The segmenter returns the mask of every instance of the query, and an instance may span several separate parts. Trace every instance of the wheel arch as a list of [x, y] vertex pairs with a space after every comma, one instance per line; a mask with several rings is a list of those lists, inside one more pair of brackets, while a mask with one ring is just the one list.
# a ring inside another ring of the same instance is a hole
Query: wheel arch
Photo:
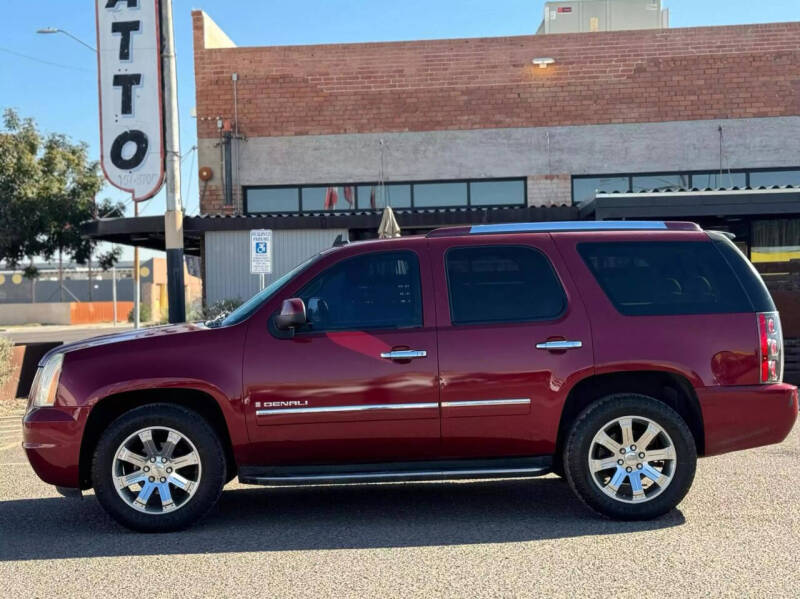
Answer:
[[88, 415], [81, 443], [79, 463], [79, 479], [82, 490], [92, 488], [91, 465], [96, 446], [103, 432], [111, 422], [123, 414], [135, 408], [150, 404], [166, 404], [179, 405], [195, 412], [205, 419], [217, 434], [225, 452], [228, 476], [235, 475], [237, 468], [231, 436], [225, 416], [217, 400], [207, 392], [193, 388], [154, 388], [126, 391], [105, 396], [94, 403]]
[[705, 454], [705, 436], [702, 412], [698, 399], [690, 382], [686, 377], [673, 372], [648, 370], [650, 371], [622, 371], [589, 376], [576, 383], [570, 391], [562, 409], [557, 435], [555, 460], [559, 468], [564, 445], [572, 424], [580, 413], [587, 407], [603, 397], [618, 393], [634, 393], [650, 396], [664, 403], [676, 411], [684, 420], [692, 433], [699, 455]]

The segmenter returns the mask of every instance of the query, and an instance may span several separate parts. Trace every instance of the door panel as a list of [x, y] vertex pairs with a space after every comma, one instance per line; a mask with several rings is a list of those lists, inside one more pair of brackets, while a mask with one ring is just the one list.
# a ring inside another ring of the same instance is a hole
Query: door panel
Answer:
[[[442, 415], [442, 448], [445, 457], [489, 457], [553, 453], [561, 408], [571, 384], [593, 368], [591, 334], [583, 305], [548, 235], [529, 235], [522, 244], [518, 237], [494, 236], [460, 238], [455, 246], [452, 239], [431, 239], [437, 298], [438, 335]], [[514, 252], [489, 252], [485, 261], [473, 252], [471, 259], [454, 259], [447, 277], [448, 248], [525, 248], [538, 252], [528, 267], [524, 261], [515, 263]], [[537, 344], [554, 340], [582, 341], [581, 348], [551, 351], [536, 348]], [[525, 321], [499, 322], [478, 322], [482, 313], [495, 321], [516, 310]], [[549, 282], [542, 277], [530, 278], [539, 270], [525, 270], [544, 267], [548, 260], [552, 265]], [[467, 295], [466, 306], [455, 297], [459, 290]], [[541, 320], [533, 320], [537, 314], [549, 315]], [[564, 289], [560, 300], [557, 294], [558, 285]]]
[[[260, 465], [362, 462], [434, 458], [438, 453], [440, 437], [436, 343], [432, 283], [427, 257], [394, 243], [396, 249], [419, 263], [418, 274], [403, 271], [397, 284], [384, 267], [368, 271], [344, 265], [346, 260], [366, 260], [348, 248], [336, 253], [337, 260], [327, 260], [302, 282], [281, 294], [281, 299], [313, 293], [304, 299], [319, 313], [309, 312], [317, 328], [298, 332], [293, 338], [280, 338], [268, 331], [268, 318], [254, 319], [248, 334], [244, 363], [249, 431], [252, 443], [252, 463]], [[400, 360], [380, 357], [394, 350], [417, 350], [425, 353], [424, 357]], [[386, 314], [410, 319], [408, 328], [389, 328], [379, 320]], [[319, 330], [343, 324], [354, 327], [362, 317], [370, 325], [364, 330]], [[409, 310], [408, 301], [420, 301], [419, 310]]]

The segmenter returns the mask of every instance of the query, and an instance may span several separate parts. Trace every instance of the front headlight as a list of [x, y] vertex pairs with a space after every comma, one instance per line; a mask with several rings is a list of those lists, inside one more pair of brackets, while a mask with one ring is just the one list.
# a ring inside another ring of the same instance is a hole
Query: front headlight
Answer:
[[43, 367], [38, 369], [31, 389], [31, 407], [54, 406], [63, 360], [64, 353], [57, 353], [48, 358]]

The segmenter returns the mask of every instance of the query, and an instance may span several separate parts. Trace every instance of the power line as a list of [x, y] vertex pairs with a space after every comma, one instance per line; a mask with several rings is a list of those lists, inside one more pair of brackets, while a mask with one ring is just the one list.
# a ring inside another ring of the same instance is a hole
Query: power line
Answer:
[[93, 73], [93, 71], [88, 69], [52, 62], [35, 57], [25, 54], [17, 52], [8, 48], [0, 47], [0, 51], [22, 58], [26, 59], [46, 65], [71, 70], [89, 73]]

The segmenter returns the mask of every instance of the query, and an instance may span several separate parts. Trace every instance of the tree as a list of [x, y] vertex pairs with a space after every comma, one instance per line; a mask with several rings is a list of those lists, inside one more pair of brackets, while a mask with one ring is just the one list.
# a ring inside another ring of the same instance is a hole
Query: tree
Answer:
[[[37, 274], [32, 266], [33, 255], [50, 259], [55, 255], [66, 255], [82, 265], [90, 260], [97, 242], [83, 235], [80, 225], [99, 216], [119, 216], [123, 214], [124, 205], [105, 199], [97, 205], [94, 198], [104, 185], [98, 162], [88, 160], [86, 143], [73, 143], [64, 134], [41, 135], [32, 119], [22, 119], [10, 108], [3, 115], [4, 132], [0, 132], [0, 258], [13, 268], [27, 258], [31, 264], [26, 269], [26, 276], [33, 277]], [[103, 269], [110, 268], [119, 258], [119, 250], [115, 249], [98, 257], [98, 261]]]

